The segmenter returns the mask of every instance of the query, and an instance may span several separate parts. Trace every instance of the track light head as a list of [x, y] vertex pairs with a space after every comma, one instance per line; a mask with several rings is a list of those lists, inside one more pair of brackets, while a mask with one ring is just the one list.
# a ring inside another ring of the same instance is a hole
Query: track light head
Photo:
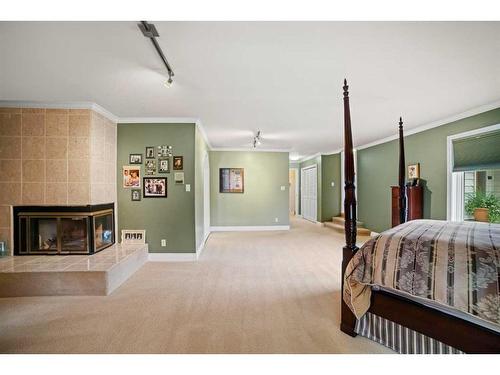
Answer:
[[164, 82], [164, 86], [168, 88], [170, 88], [172, 86], [173, 82], [172, 76], [170, 75], [169, 74], [168, 80]]
[[257, 145], [261, 145], [261, 132], [259, 129], [254, 137], [253, 142], [253, 146], [255, 149]]

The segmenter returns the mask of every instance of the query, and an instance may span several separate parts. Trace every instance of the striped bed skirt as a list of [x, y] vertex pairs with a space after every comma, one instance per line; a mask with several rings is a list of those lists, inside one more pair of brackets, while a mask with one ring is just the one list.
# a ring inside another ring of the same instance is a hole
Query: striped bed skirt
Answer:
[[368, 312], [360, 319], [356, 322], [355, 331], [357, 334], [379, 343], [401, 354], [463, 354], [463, 352], [450, 346], [410, 329]]

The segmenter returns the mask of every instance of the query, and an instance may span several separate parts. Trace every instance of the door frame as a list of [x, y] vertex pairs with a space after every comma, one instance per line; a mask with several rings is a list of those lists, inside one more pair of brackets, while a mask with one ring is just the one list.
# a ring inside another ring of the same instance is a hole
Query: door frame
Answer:
[[298, 216], [300, 214], [299, 211], [299, 205], [300, 185], [300, 181], [301, 177], [300, 175], [299, 168], [297, 167], [290, 167], [289, 170], [294, 170], [295, 172], [295, 195], [294, 200], [295, 208], [294, 213], [295, 211], [295, 216]]
[[453, 161], [454, 157], [453, 152], [453, 140], [475, 136], [480, 134], [498, 130], [500, 130], [500, 124], [497, 124], [489, 126], [451, 135], [447, 137], [447, 221], [464, 221], [464, 172], [453, 172]]
[[[300, 213], [302, 217], [303, 218], [309, 221], [318, 222], [318, 191], [318, 178], [317, 180], [318, 174], [318, 166], [317, 164], [314, 164], [301, 168], [300, 188], [301, 196], [301, 208]], [[308, 219], [304, 217], [303, 212], [304, 205], [303, 204], [303, 197], [302, 190], [303, 192], [302, 185], [304, 180], [303, 175], [304, 175], [304, 171], [308, 169], [315, 169], [316, 171], [316, 206], [315, 204], [316, 210], [316, 216], [314, 220]]]
[[203, 219], [204, 223], [203, 230], [203, 242], [205, 242], [207, 238], [210, 233], [210, 169], [209, 156], [208, 151], [205, 155], [203, 163]]

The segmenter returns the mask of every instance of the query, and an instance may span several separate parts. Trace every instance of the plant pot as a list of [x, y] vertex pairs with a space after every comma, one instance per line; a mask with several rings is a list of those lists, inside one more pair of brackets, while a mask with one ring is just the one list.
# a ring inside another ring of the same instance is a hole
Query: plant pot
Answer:
[[488, 218], [489, 212], [488, 208], [478, 208], [474, 209], [474, 217], [475, 221], [484, 222], [488, 222], [489, 220]]

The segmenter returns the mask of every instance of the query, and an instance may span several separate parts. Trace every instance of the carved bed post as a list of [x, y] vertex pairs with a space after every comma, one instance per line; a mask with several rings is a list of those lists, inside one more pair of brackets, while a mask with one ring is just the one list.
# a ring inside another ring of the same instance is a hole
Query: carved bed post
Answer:
[[405, 185], [405, 154], [404, 145], [403, 124], [402, 117], [400, 117], [399, 126], [399, 174], [398, 178], [399, 192], [399, 210], [400, 224], [407, 222], [407, 199]]
[[344, 108], [344, 158], [345, 198], [344, 202], [345, 224], [345, 234], [346, 244], [343, 248], [342, 275], [341, 308], [341, 331], [354, 337], [356, 334], [354, 331], [356, 320], [354, 315], [342, 299], [344, 274], [348, 263], [358, 249], [356, 245], [356, 237], [357, 231], [356, 222], [357, 218], [356, 211], [356, 198], [354, 182], [354, 157], [350, 113], [348, 88], [347, 81], [344, 80], [343, 92]]

